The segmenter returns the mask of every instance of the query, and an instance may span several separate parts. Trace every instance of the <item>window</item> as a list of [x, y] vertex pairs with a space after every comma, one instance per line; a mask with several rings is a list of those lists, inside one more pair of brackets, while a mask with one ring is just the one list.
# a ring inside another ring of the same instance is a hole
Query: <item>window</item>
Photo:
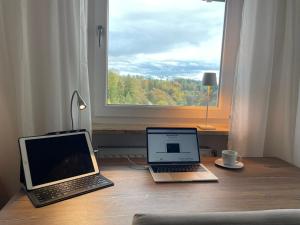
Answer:
[[[216, 72], [219, 78], [222, 48], [225, 7], [225, 2], [208, 2], [196, 0], [168, 0], [160, 1], [138, 0], [109, 0], [108, 47], [108, 64], [106, 105], [142, 105], [183, 106], [195, 106], [206, 105], [206, 99], [207, 87], [201, 86], [201, 80], [204, 72]], [[218, 86], [212, 89], [210, 101], [210, 106], [217, 106], [218, 96]]]
[[[211, 122], [224, 123], [228, 121], [231, 105], [231, 100], [235, 62], [239, 40], [239, 33], [241, 17], [242, 0], [233, 0], [210, 2], [195, 0], [169, 0], [163, 1], [140, 0], [94, 0], [89, 2], [89, 36], [88, 40], [89, 50], [89, 68], [91, 88], [93, 123], [120, 124], [124, 123], [153, 125], [164, 124], [170, 125], [181, 124], [195, 124], [205, 117], [204, 101], [206, 89], [200, 84], [203, 72], [217, 72], [218, 85], [213, 91], [209, 109], [209, 118]], [[100, 41], [95, 32], [98, 24], [104, 27]]]

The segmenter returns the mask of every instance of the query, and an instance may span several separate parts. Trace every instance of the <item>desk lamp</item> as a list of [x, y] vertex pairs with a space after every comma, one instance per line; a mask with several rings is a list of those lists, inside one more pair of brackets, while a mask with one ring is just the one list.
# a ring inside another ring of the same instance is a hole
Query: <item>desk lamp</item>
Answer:
[[80, 110], [82, 110], [86, 109], [87, 105], [86, 104], [77, 90], [75, 90], [72, 95], [71, 100], [71, 106], [70, 110], [71, 114], [72, 130], [74, 129], [73, 118], [73, 101], [76, 94], [77, 96], [77, 105]]
[[207, 86], [207, 91], [206, 108], [206, 116], [205, 125], [199, 125], [198, 127], [203, 130], [214, 130], [217, 129], [213, 126], [207, 124], [208, 116], [208, 107], [210, 98], [210, 94], [211, 88], [212, 86], [216, 86], [217, 84], [216, 77], [216, 73], [207, 72], [203, 74], [202, 83], [203, 86]]

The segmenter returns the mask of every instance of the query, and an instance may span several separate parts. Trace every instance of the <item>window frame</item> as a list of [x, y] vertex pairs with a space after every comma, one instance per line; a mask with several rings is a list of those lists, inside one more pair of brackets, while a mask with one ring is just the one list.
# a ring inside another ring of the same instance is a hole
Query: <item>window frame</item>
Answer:
[[[173, 125], [188, 124], [195, 125], [205, 121], [206, 107], [201, 106], [171, 106], [125, 105], [106, 105], [106, 101], [108, 60], [107, 52], [108, 40], [108, 0], [89, 0], [88, 10], [89, 14], [88, 21], [88, 59], [92, 113], [92, 119], [93, 127], [106, 126], [117, 124], [156, 125]], [[239, 43], [239, 38], [243, 0], [227, 0], [226, 3], [223, 40], [220, 75], [219, 96], [218, 106], [209, 106], [208, 121], [214, 124], [227, 124], [230, 117], [234, 79], [235, 64]], [[101, 48], [99, 48], [97, 29], [98, 24], [104, 26], [104, 32], [102, 38]]]

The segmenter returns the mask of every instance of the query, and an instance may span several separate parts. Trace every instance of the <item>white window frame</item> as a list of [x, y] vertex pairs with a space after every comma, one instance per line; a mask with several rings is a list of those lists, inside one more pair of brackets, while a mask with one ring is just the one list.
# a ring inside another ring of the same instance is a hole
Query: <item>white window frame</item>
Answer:
[[[186, 106], [157, 106], [125, 105], [106, 105], [107, 77], [107, 62], [108, 58], [107, 54], [108, 30], [108, 0], [89, 0], [88, 39], [88, 58], [92, 112], [92, 120], [94, 129], [101, 126], [108, 127], [111, 125], [117, 124], [155, 125], [171, 125], [190, 124], [195, 125], [201, 123], [205, 118], [206, 107]], [[219, 95], [218, 106], [214, 107], [209, 107], [209, 122], [215, 124], [226, 124], [230, 117], [236, 57], [239, 44], [239, 37], [242, 12], [243, 0], [226, 0], [225, 24], [223, 40], [222, 59], [220, 78]], [[101, 24], [104, 28], [104, 32], [102, 37], [101, 48], [99, 48], [99, 42], [97, 34], [97, 26]]]

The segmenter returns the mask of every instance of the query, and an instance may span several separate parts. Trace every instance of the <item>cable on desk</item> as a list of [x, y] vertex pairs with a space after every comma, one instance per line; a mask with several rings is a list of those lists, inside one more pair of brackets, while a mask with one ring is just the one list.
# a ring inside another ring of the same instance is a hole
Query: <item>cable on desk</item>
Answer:
[[148, 168], [148, 166], [144, 164], [139, 164], [135, 162], [131, 159], [130, 158], [129, 156], [124, 156], [124, 158], [126, 158], [130, 164], [129, 167], [136, 170], [147, 170]]

